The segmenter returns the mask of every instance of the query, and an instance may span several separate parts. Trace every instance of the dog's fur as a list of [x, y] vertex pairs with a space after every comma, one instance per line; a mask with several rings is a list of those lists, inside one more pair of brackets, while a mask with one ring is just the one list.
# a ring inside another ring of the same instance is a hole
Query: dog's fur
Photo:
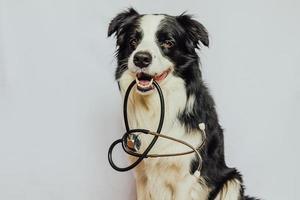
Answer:
[[[117, 38], [117, 55], [118, 65], [115, 75], [120, 91], [123, 96], [130, 83], [136, 78], [136, 74], [141, 72], [154, 76], [170, 69], [168, 76], [159, 83], [162, 89], [165, 98], [166, 112], [162, 133], [185, 141], [196, 147], [202, 142], [201, 131], [198, 127], [199, 123], [205, 123], [207, 136], [204, 148], [200, 151], [203, 161], [200, 179], [193, 175], [198, 165], [198, 161], [194, 154], [182, 156], [163, 158], [147, 158], [135, 168], [137, 195], [137, 200], [214, 200], [232, 200], [255, 199], [244, 196], [244, 189], [240, 173], [234, 168], [227, 167], [224, 158], [224, 150], [223, 131], [218, 122], [218, 118], [213, 100], [202, 80], [202, 76], [199, 67], [199, 58], [195, 50], [203, 46], [209, 46], [208, 34], [204, 26], [189, 15], [183, 14], [176, 16], [171, 16], [163, 14], [147, 15], [141, 15], [131, 8], [117, 15], [109, 24], [108, 36], [115, 34]], [[130, 94], [128, 109], [129, 121], [131, 128], [141, 128], [155, 131], [157, 126], [160, 112], [159, 98], [157, 92], [142, 92], [137, 89]], [[163, 139], [159, 139], [150, 153], [176, 153], [191, 150], [178, 143]], [[150, 65], [142, 69], [135, 65], [134, 57], [137, 52], [147, 52], [153, 57]], [[143, 152], [153, 137], [146, 135], [141, 135], [142, 144], [139, 151]]]

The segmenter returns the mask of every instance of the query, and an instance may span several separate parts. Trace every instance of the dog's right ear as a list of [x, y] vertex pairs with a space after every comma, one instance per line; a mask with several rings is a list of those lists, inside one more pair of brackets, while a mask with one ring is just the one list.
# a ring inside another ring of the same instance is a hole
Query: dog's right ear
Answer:
[[137, 11], [132, 8], [129, 8], [129, 9], [121, 13], [120, 13], [110, 22], [108, 30], [108, 37], [115, 33], [117, 36], [124, 27], [130, 20], [131, 22], [132, 17], [139, 15]]

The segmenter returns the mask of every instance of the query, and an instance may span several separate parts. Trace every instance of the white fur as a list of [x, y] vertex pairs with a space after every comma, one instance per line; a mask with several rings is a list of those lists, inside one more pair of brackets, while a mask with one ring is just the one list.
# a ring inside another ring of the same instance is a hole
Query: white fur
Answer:
[[171, 63], [168, 59], [163, 56], [156, 41], [156, 32], [159, 26], [160, 22], [164, 19], [164, 15], [146, 15], [142, 17], [140, 22], [140, 26], [143, 31], [143, 36], [142, 40], [137, 47], [133, 52], [129, 58], [128, 65], [129, 70], [133, 72], [134, 73], [139, 72], [143, 69], [139, 69], [141, 68], [135, 66], [133, 62], [133, 58], [136, 52], [142, 51], [146, 51], [150, 53], [152, 57], [152, 62], [149, 67], [145, 68], [143, 68], [144, 72], [145, 72], [152, 75], [158, 74], [168, 69], [173, 67], [173, 63]]
[[223, 187], [221, 191], [220, 191], [215, 199], [216, 200], [235, 200], [239, 199], [240, 196], [241, 184], [238, 180], [234, 179], [227, 182]]
[[187, 101], [186, 106], [186, 110], [187, 112], [191, 112], [194, 106], [195, 98], [195, 96], [194, 95], [190, 95]]
[[[200, 177], [202, 184], [200, 184], [196, 177], [190, 174], [190, 164], [195, 155], [190, 153], [189, 155], [163, 158], [148, 158], [143, 160], [135, 169], [135, 174], [138, 200], [206, 200], [210, 189], [206, 186], [204, 178]], [[162, 134], [174, 137], [178, 139], [183, 140], [196, 147], [200, 144], [202, 139], [200, 132], [196, 132], [187, 134], [185, 129], [177, 118], [179, 112], [186, 108], [191, 111], [196, 97], [192, 96], [187, 99], [184, 80], [171, 74], [160, 85], [164, 95], [165, 103], [165, 117]], [[139, 72], [137, 67], [133, 63], [132, 58], [136, 51], [147, 50], [153, 55], [153, 63], [148, 67], [146, 72], [152, 74], [160, 73], [169, 68], [173, 69], [173, 64], [166, 58], [161, 53], [155, 41], [155, 34], [160, 23], [164, 17], [160, 15], [147, 15], [141, 18], [141, 27], [144, 33], [144, 37], [130, 57], [128, 64], [128, 70], [123, 73], [119, 80], [121, 92], [123, 96], [130, 83], [135, 79], [135, 73]], [[154, 92], [149, 95], [142, 95], [133, 89], [129, 97], [128, 106], [128, 112], [129, 124], [131, 128], [141, 128], [156, 131], [158, 124], [160, 113], [160, 103], [158, 93]], [[191, 150], [185, 146], [170, 140], [159, 138], [150, 153], [156, 154], [175, 153]], [[233, 181], [226, 184], [226, 192], [218, 194], [217, 200], [236, 200], [238, 196], [238, 182]], [[140, 153], [144, 151], [151, 141], [153, 136], [140, 134], [142, 144], [140, 149]], [[137, 158], [129, 156], [131, 161], [135, 161]]]

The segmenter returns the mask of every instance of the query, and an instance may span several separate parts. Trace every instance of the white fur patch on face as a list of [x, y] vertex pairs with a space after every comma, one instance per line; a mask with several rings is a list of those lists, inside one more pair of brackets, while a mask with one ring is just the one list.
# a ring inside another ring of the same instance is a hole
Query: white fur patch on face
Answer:
[[144, 15], [140, 20], [140, 27], [142, 31], [142, 38], [136, 49], [133, 51], [129, 58], [128, 62], [128, 66], [129, 70], [133, 73], [137, 73], [142, 71], [142, 69], [136, 66], [133, 62], [133, 58], [135, 54], [136, 53], [140, 51], [147, 52], [151, 54], [152, 58], [152, 62], [148, 67], [144, 68], [143, 67], [143, 72], [153, 75], [162, 73], [164, 71], [170, 68], [172, 69], [174, 65], [171, 61], [162, 55], [159, 45], [157, 42], [156, 34], [158, 30], [162, 20], [166, 17], [162, 15]]

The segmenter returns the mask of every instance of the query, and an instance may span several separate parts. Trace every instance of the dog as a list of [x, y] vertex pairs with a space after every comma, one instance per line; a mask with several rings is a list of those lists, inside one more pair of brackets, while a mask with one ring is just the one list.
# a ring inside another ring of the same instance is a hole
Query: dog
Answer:
[[[200, 145], [204, 139], [199, 128], [199, 123], [204, 123], [206, 132], [205, 145], [199, 151], [201, 158], [202, 166], [199, 177], [193, 176], [200, 161], [194, 154], [163, 158], [148, 158], [142, 161], [135, 169], [135, 175], [137, 195], [137, 200], [256, 200], [244, 195], [244, 188], [241, 174], [234, 168], [230, 168], [226, 165], [224, 157], [224, 149], [223, 130], [219, 123], [213, 99], [203, 81], [200, 69], [200, 60], [196, 50], [209, 46], [209, 36], [205, 27], [191, 16], [185, 13], [178, 16], [172, 16], [164, 14], [140, 14], [130, 7], [113, 18], [108, 27], [108, 36], [116, 35], [116, 47], [117, 67], [115, 75], [121, 94], [124, 98], [126, 90], [132, 81], [136, 80], [137, 85], [129, 96], [128, 107], [128, 115], [130, 127], [147, 129], [152, 131], [156, 130], [160, 114], [160, 106], [159, 97], [153, 84], [153, 79], [159, 84], [163, 92], [165, 100], [165, 117], [162, 134], [182, 140], [196, 147]], [[166, 139], [159, 139], [150, 152], [154, 154], [183, 152], [187, 150], [185, 146]], [[141, 141], [140, 153], [145, 150], [154, 137], [149, 135], [140, 135]], [[129, 156], [129, 160], [133, 162], [137, 158]]]

